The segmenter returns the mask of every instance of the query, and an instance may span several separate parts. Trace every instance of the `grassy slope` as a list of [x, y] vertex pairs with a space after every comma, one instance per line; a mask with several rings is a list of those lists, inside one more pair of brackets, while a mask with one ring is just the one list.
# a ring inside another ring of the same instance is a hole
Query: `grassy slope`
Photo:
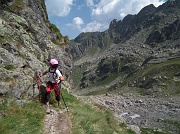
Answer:
[[174, 81], [175, 75], [179, 73], [180, 67], [180, 58], [175, 58], [177, 59], [171, 59], [161, 63], [157, 64], [152, 64], [144, 67], [140, 70], [139, 70], [130, 76], [131, 77], [126, 78], [122, 84], [122, 85], [126, 85], [128, 83], [136, 80], [137, 81], [141, 81], [143, 78], [150, 79], [157, 77], [159, 77], [160, 81], [164, 83], [166, 85], [161, 86], [162, 92], [165, 92], [163, 93], [168, 94], [175, 95], [180, 93], [180, 86], [178, 81]]
[[40, 105], [40, 103], [29, 103], [23, 106], [19, 106], [12, 102], [10, 103], [7, 101], [0, 105], [0, 110], [1, 114], [4, 114], [4, 118], [3, 116], [1, 120], [0, 118], [0, 133], [3, 134], [20, 134], [24, 133], [29, 134], [40, 134], [41, 126], [42, 123], [41, 123], [45, 115], [45, 112]]
[[111, 133], [131, 134], [134, 133], [130, 130], [128, 130], [124, 124], [118, 124], [115, 120], [113, 114], [108, 110], [101, 106], [95, 104], [93, 105], [83, 103], [82, 101], [78, 99], [73, 96], [66, 93], [64, 96], [67, 100], [67, 103], [70, 108], [70, 113], [72, 121], [73, 126], [72, 131], [73, 134], [113, 134]]
[[[70, 112], [66, 113], [71, 117], [72, 127], [73, 125], [71, 132], [73, 134], [106, 134], [116, 133], [127, 134], [133, 134], [132, 130], [128, 130], [124, 124], [118, 124], [115, 120], [113, 114], [108, 110], [103, 107], [96, 104], [94, 105], [90, 104], [86, 104], [72, 95], [67, 93], [64, 89], [63, 91], [63, 96], [66, 102], [66, 103], [70, 110]], [[0, 134], [12, 134], [10, 133], [17, 134], [23, 133], [30, 134], [41, 134], [42, 132], [42, 122], [45, 115], [46, 114], [44, 109], [42, 108], [41, 103], [39, 103], [31, 101], [27, 104], [23, 106], [19, 106], [13, 103], [13, 102], [10, 103], [6, 101], [1, 104], [0, 105], [0, 113], [2, 113], [6, 116], [2, 116], [0, 120]]]
[[[123, 91], [123, 87], [127, 85], [128, 83], [132, 83], [134, 81], [139, 82], [137, 81], [142, 81], [143, 78], [146, 78], [146, 80], [150, 79], [154, 79], [156, 77], [160, 76], [160, 81], [166, 85], [161, 86], [162, 92], [165, 93], [173, 95], [178, 94], [180, 93], [180, 86], [179, 81], [174, 81], [175, 77], [176, 74], [180, 73], [179, 71], [180, 69], [180, 58], [175, 58], [177, 59], [171, 59], [161, 63], [157, 64], [151, 64], [143, 67], [132, 74], [125, 78], [117, 89], [116, 91], [121, 90]], [[76, 84], [75, 87], [79, 87], [78, 86], [83, 75], [83, 71], [85, 71], [88, 65], [84, 64], [83, 65], [81, 68], [79, 66], [73, 69], [73, 79]], [[87, 88], [90, 88], [97, 87], [101, 85], [105, 85], [104, 86], [109, 84], [114, 80], [119, 77], [119, 78], [123, 76], [124, 78], [124, 73], [122, 72], [118, 73], [120, 74], [115, 74], [110, 77], [107, 78], [102, 81], [94, 83], [94, 84]], [[108, 92], [107, 89], [98, 88], [100, 89], [96, 91], [89, 94], [99, 94], [103, 93]], [[141, 94], [143, 90], [144, 89], [140, 89]]]

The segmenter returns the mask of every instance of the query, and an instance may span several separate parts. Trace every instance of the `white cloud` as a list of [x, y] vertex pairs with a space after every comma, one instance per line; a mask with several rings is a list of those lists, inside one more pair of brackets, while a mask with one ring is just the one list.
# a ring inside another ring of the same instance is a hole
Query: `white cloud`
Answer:
[[93, 19], [94, 20], [102, 23], [103, 22], [109, 23], [114, 19], [124, 19], [122, 18], [129, 14], [136, 14], [144, 7], [150, 4], [154, 4], [156, 7], [164, 3], [163, 1], [155, 0], [99, 0], [98, 4], [97, 1], [95, 4], [95, 0], [87, 0], [87, 3], [88, 5], [91, 9], [91, 15]]
[[74, 19], [73, 17], [72, 23], [65, 24], [67, 25], [65, 26], [71, 27], [75, 29], [79, 29], [77, 30], [82, 31], [82, 26], [84, 23], [83, 19], [79, 17], [75, 17]]
[[109, 1], [105, 0], [103, 1], [99, 1], [101, 2], [97, 4], [99, 5], [95, 5], [98, 7], [93, 8], [92, 11], [92, 15], [93, 15], [96, 14], [94, 15], [98, 14], [96, 15], [106, 14], [112, 12], [116, 6], [120, 1], [121, 0], [113, 0]]
[[71, 9], [72, 3], [73, 5], [73, 0], [46, 0], [45, 3], [49, 6], [45, 6], [47, 7], [47, 11], [49, 16], [67, 16], [69, 13]]
[[110, 25], [101, 23], [94, 21], [89, 23], [88, 23], [85, 28], [82, 29], [82, 32], [90, 32], [97, 31], [101, 31], [108, 28], [108, 26]]
[[80, 32], [89, 32], [100, 31], [104, 31], [104, 29], [107, 29], [109, 25], [110, 24], [105, 23], [101, 23], [94, 21], [89, 23], [84, 27], [82, 26], [84, 23], [82, 19], [83, 18], [77, 17], [73, 19], [72, 23], [67, 24], [66, 26], [71, 27], [78, 30]]
[[77, 25], [81, 25], [85, 23], [83, 21], [82, 18], [78, 17], [77, 18], [76, 16], [73, 20], [73, 23]]
[[[67, 16], [66, 20], [67, 20], [64, 25], [65, 25], [72, 28], [75, 32], [79, 31], [80, 32], [85, 32], [102, 31], [106, 30], [113, 19], [122, 20], [126, 15], [131, 14], [136, 14], [144, 7], [150, 4], [154, 4], [156, 7], [162, 4], [168, 0], [81, 0], [45, 0], [47, 10], [49, 18], [50, 17], [55, 16], [59, 16], [64, 17], [62, 16]], [[72, 11], [78, 10], [77, 12], [73, 13], [71, 15], [67, 15], [70, 13], [71, 9], [72, 8], [76, 7]], [[76, 15], [74, 14], [79, 14], [77, 15], [82, 17], [80, 18], [81, 17], [76, 17], [72, 20], [73, 15]], [[72, 21], [67, 24], [70, 18]], [[89, 8], [91, 12], [89, 16]], [[82, 10], [82, 14], [78, 11], [80, 11]], [[87, 7], [84, 6], [85, 3]], [[86, 3], [83, 2], [86, 1]]]
[[81, 29], [81, 25], [85, 23], [83, 22], [82, 18], [78, 17], [76, 17], [73, 19], [73, 23], [74, 27], [79, 28], [77, 29]]
[[159, 0], [86, 0], [86, 2], [87, 6], [91, 8], [91, 11], [92, 21], [85, 25], [84, 27], [84, 22], [82, 18], [78, 17], [74, 18], [71, 24], [68, 24], [68, 26], [70, 26], [80, 31], [81, 32], [88, 32], [99, 31], [103, 31], [109, 27], [110, 22], [114, 19], [123, 19], [126, 15], [131, 14], [136, 14], [144, 7], [150, 4], [155, 4], [153, 5], [158, 6], [164, 3], [163, 1], [159, 2]]

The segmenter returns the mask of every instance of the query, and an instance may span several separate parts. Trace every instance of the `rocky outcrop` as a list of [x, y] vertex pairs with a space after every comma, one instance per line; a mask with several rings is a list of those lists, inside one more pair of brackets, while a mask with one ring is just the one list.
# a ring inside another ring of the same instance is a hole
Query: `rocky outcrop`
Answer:
[[108, 46], [111, 41], [108, 36], [110, 36], [106, 33], [108, 32], [94, 32], [90, 33], [82, 33], [75, 38], [75, 39], [71, 41], [71, 47], [70, 52], [75, 60], [76, 59], [77, 59], [83, 56], [87, 53], [88, 53], [89, 49], [94, 47], [95, 49], [96, 47], [101, 49]]
[[[175, 1], [169, 1], [162, 5], [157, 8], [155, 8], [152, 4], [143, 8], [137, 15], [128, 15], [121, 21], [122, 20], [119, 21], [113, 20], [110, 25], [109, 30], [110, 35], [114, 42], [116, 43], [120, 43], [128, 39], [135, 34], [139, 32], [143, 29], [152, 29], [149, 31], [154, 31], [152, 32], [158, 31], [161, 33], [165, 33], [166, 35], [164, 35], [165, 37], [170, 35], [168, 34], [174, 35], [174, 32], [177, 32], [177, 21], [180, 17], [179, 13], [178, 15], [180, 5], [178, 0]], [[159, 40], [161, 40], [162, 39], [159, 39], [160, 34], [156, 39]], [[156, 36], [157, 34], [152, 33], [151, 36], [153, 35]], [[149, 44], [148, 40], [146, 43]], [[163, 40], [164, 42], [166, 39]], [[171, 31], [169, 30], [170, 28], [171, 30]]]
[[164, 28], [157, 29], [151, 32], [146, 40], [145, 44], [146, 43], [149, 44], [154, 47], [154, 45], [159, 44], [157, 43], [161, 43], [167, 40], [175, 40], [179, 39], [180, 29], [180, 19], [175, 20], [173, 23], [172, 23], [168, 25], [163, 27]]
[[[47, 68], [48, 62], [50, 58], [56, 58], [60, 63], [60, 69], [64, 69], [63, 70], [66, 80], [70, 82], [71, 68], [72, 66], [71, 57], [68, 51], [64, 47], [60, 47], [62, 42], [54, 45], [53, 40], [59, 40], [58, 34], [54, 32], [51, 28], [51, 23], [49, 22], [44, 1], [40, 0], [24, 0], [18, 4], [19, 1], [4, 1], [0, 6], [0, 45], [1, 43], [0, 52], [1, 61], [0, 68], [1, 73], [0, 80], [1, 81], [0, 88], [0, 95], [8, 95], [13, 96], [17, 98], [26, 97], [32, 97], [34, 92], [37, 95], [38, 91], [33, 92], [33, 86], [36, 82], [36, 78], [34, 78], [35, 72], [40, 72]], [[68, 47], [68, 45], [65, 46]]]

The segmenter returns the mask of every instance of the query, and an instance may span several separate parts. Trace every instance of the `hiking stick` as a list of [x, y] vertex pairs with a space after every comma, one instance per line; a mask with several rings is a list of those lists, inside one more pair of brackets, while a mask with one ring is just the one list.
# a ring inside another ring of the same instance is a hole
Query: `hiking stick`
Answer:
[[42, 82], [42, 80], [39, 75], [37, 75], [38, 79], [38, 89], [40, 90]]
[[41, 101], [40, 92], [42, 81], [42, 80], [37, 72], [38, 83], [36, 84], [38, 84], [39, 96], [39, 101]]
[[62, 98], [67, 111], [68, 113], [69, 110], [67, 106], [63, 97], [62, 92], [61, 95]]

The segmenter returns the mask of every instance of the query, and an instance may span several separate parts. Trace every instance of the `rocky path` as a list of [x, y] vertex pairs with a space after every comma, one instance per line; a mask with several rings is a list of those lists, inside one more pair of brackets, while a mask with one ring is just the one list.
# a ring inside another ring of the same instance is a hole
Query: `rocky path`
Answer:
[[62, 110], [58, 112], [58, 111], [51, 108], [51, 110], [50, 114], [48, 114], [46, 115], [43, 123], [44, 123], [43, 134], [69, 134], [70, 132], [71, 125], [69, 117], [67, 113], [66, 114], [66, 110]]
[[[106, 95], [92, 96], [79, 96], [80, 98], [84, 100], [84, 102], [93, 103], [97, 103], [104, 106], [109, 108], [114, 114], [116, 118], [119, 122], [125, 122], [132, 130], [136, 132], [136, 134], [140, 134], [141, 132], [139, 128], [150, 128], [155, 130], [156, 131], [161, 132], [165, 132], [171, 134], [180, 134], [180, 126], [179, 128], [180, 120], [180, 96], [172, 97], [157, 97], [143, 96], [132, 94], [113, 94], [115, 95], [109, 94], [104, 94]], [[70, 133], [71, 123], [68, 114], [65, 109], [58, 112], [57, 110], [51, 109], [51, 113], [46, 115], [45, 119], [44, 120], [44, 128], [43, 130], [44, 134], [68, 134]]]
[[95, 96], [91, 96], [90, 99], [94, 102], [102, 105], [106, 107], [107, 107], [113, 111], [118, 121], [122, 122], [123, 119], [128, 125], [132, 125], [145, 128], [151, 128], [158, 131], [162, 132], [168, 132], [171, 134], [180, 134], [180, 126], [179, 128], [180, 120], [180, 98], [179, 96], [173, 97], [167, 97], [165, 96], [160, 98], [147, 96], [143, 96], [131, 94], [127, 94], [121, 95], [120, 94], [110, 95], [106, 94], [106, 95]]

